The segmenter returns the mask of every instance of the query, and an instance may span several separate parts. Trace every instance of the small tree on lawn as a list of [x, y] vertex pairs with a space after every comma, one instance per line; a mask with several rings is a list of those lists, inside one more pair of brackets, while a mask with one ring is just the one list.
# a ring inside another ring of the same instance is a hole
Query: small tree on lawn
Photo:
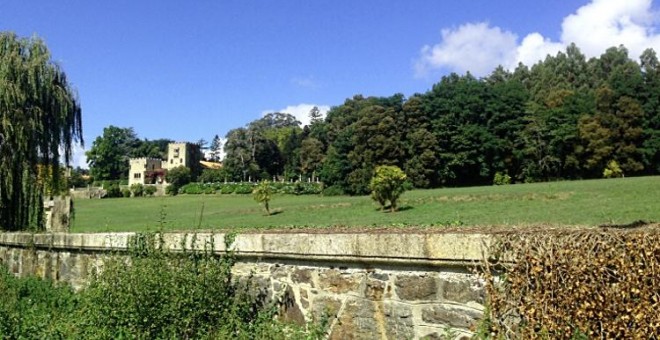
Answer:
[[271, 185], [269, 181], [265, 180], [258, 184], [253, 191], [253, 196], [254, 200], [258, 202], [263, 204], [267, 215], [271, 215], [269, 208], [269, 201], [271, 200], [273, 191]]
[[395, 212], [397, 209], [397, 201], [402, 193], [405, 191], [404, 184], [407, 175], [397, 166], [379, 166], [375, 169], [375, 173], [370, 182], [371, 197], [381, 205], [381, 209], [385, 209], [388, 200], [390, 204], [390, 211]]
[[618, 163], [614, 160], [611, 160], [607, 165], [603, 172], [603, 176], [606, 178], [616, 178], [623, 177], [623, 172], [621, 168]]

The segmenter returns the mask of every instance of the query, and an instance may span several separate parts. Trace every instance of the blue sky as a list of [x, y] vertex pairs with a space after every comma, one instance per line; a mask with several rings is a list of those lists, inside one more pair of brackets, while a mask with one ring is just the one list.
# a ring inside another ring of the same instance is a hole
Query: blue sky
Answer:
[[21, 36], [37, 35], [45, 40], [55, 61], [60, 63], [79, 94], [83, 110], [83, 127], [87, 150], [105, 126], [133, 127], [140, 138], [168, 138], [180, 141], [210, 140], [216, 134], [224, 136], [228, 130], [242, 126], [269, 111], [286, 111], [303, 118], [313, 105], [326, 109], [356, 94], [383, 96], [401, 93], [407, 96], [427, 90], [445, 74], [469, 70], [482, 77], [499, 64], [510, 67], [520, 61], [530, 64], [549, 53], [555, 53], [574, 40], [588, 56], [597, 56], [610, 46], [626, 44], [634, 58], [647, 46], [660, 51], [660, 39], [656, 31], [659, 18], [656, 5], [650, 0], [535, 1], [493, 0], [319, 1], [251, 1], [247, 0], [225, 1], [66, 1], [0, 0], [0, 30], [14, 32]]

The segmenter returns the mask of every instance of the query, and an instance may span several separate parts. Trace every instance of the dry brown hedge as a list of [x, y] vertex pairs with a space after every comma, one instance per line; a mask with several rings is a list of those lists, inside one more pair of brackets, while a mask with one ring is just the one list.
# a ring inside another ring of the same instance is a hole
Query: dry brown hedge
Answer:
[[656, 339], [660, 338], [660, 224], [635, 228], [605, 228], [574, 230], [524, 231], [520, 230], [497, 234], [490, 250], [491, 261], [487, 265], [486, 276], [489, 307], [489, 335], [496, 338], [533, 338], [566, 339], [577, 338]]

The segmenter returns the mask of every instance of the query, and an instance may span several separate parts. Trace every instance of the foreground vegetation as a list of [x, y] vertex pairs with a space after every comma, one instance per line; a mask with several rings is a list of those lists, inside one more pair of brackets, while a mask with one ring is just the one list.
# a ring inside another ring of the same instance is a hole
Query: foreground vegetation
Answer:
[[275, 318], [277, 311], [277, 299], [268, 300], [265, 293], [246, 279], [237, 280], [232, 277], [231, 269], [235, 261], [232, 253], [220, 257], [201, 252], [191, 252], [173, 255], [152, 246], [159, 243], [152, 236], [142, 234], [136, 238], [129, 257], [131, 265], [127, 266], [126, 257], [112, 259], [105, 262], [103, 272], [92, 278], [89, 286], [77, 293], [68, 286], [33, 277], [16, 278], [0, 265], [0, 339], [58, 339], [62, 338], [107, 339], [125, 338], [148, 339], [287, 339], [319, 339], [324, 331], [323, 326], [310, 325], [303, 327], [282, 323]]
[[94, 200], [76, 200], [73, 232], [135, 231], [156, 230], [190, 230], [194, 229], [296, 227], [319, 227], [346, 226], [350, 227], [427, 225], [509, 225], [532, 224], [583, 225], [623, 224], [638, 220], [660, 221], [660, 177], [647, 177], [555, 182], [494, 186], [408, 191], [399, 200], [399, 211], [394, 213], [382, 212], [369, 196], [314, 196], [274, 195], [270, 204], [272, 216], [264, 216], [263, 209], [248, 195], [182, 195], [171, 197], [147, 197]]

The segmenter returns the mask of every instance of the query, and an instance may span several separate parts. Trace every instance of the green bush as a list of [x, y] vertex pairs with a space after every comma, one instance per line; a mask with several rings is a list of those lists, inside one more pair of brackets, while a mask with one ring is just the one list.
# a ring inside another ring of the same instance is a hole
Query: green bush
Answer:
[[401, 169], [395, 166], [378, 166], [375, 170], [374, 175], [371, 180], [369, 187], [371, 191], [372, 198], [380, 204], [382, 209], [386, 209], [386, 203], [389, 202], [389, 207], [392, 212], [397, 211], [397, 201], [401, 194], [405, 191], [406, 175]]
[[144, 194], [147, 196], [152, 196], [157, 192], [157, 188], [156, 187], [152, 185], [147, 185], [149, 186], [145, 186], [144, 190]]
[[126, 198], [129, 197], [131, 197], [131, 190], [129, 188], [125, 188], [121, 190], [122, 196]]
[[231, 270], [236, 260], [232, 252], [220, 257], [209, 252], [185, 251], [181, 253], [168, 253], [154, 234], [135, 236], [128, 258], [119, 256], [105, 261], [102, 272], [92, 275], [90, 285], [77, 294], [69, 287], [32, 277], [16, 278], [0, 265], [0, 339], [112, 339], [117, 338], [156, 339], [193, 338], [220, 339], [321, 339], [325, 334], [324, 324], [301, 327], [283, 323], [277, 320], [277, 298], [267, 302], [265, 289], [255, 286], [251, 278], [234, 279]]
[[[255, 183], [246, 182], [238, 183], [226, 183], [219, 182], [215, 183], [189, 183], [180, 188], [179, 192], [187, 194], [214, 194], [218, 193], [223, 194], [251, 194], [255, 186]], [[318, 183], [310, 183], [298, 182], [294, 183], [286, 182], [271, 182], [273, 193], [297, 195], [308, 195], [321, 194], [322, 190], [322, 184]]]
[[506, 173], [496, 172], [494, 176], [493, 183], [495, 185], [507, 185], [511, 183], [511, 177], [507, 174]]
[[39, 279], [35, 277], [17, 278], [10, 274], [4, 266], [0, 266], [0, 339], [18, 339], [22, 338], [41, 339], [66, 338], [69, 330], [74, 322], [72, 316], [76, 310], [79, 303], [78, 297], [69, 286], [56, 284], [51, 281]]
[[606, 178], [616, 178], [623, 177], [623, 172], [618, 163], [614, 160], [608, 162], [607, 166], [604, 170], [603, 173], [603, 177]]
[[144, 185], [139, 183], [137, 183], [130, 186], [130, 191], [131, 191], [133, 196], [136, 197], [140, 197], [144, 195], [145, 189]]
[[237, 194], [251, 194], [255, 186], [255, 184], [251, 183], [237, 183], [235, 188], [234, 189], [234, 193]]
[[345, 193], [341, 187], [337, 185], [333, 185], [326, 188], [322, 191], [323, 196], [338, 196], [345, 195]]
[[223, 194], [230, 194], [234, 193], [234, 187], [230, 185], [223, 185], [222, 187], [221, 185], [220, 193]]
[[171, 195], [176, 195], [179, 193], [179, 189], [190, 182], [192, 179], [192, 175], [191, 170], [187, 167], [183, 166], [179, 166], [169, 170], [166, 175], [166, 180], [169, 184], [166, 190], [167, 193]]
[[223, 169], [204, 169], [201, 174], [198, 178], [198, 182], [205, 183], [219, 183], [223, 182], [227, 180], [227, 178], [232, 178], [227, 172], [227, 170]]
[[122, 192], [118, 184], [113, 184], [104, 188], [106, 188], [106, 196], [104, 197], [110, 198], [123, 197]]

